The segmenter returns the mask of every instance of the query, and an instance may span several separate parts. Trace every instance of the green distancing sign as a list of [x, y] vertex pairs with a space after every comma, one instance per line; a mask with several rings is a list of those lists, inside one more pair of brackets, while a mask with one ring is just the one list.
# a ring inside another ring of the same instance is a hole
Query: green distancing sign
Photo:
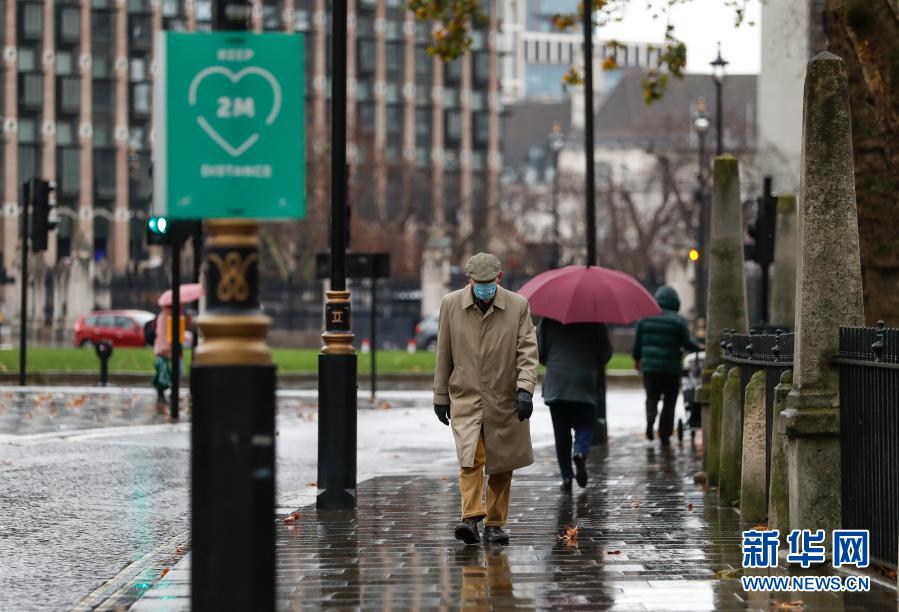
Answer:
[[275, 219], [302, 218], [305, 212], [304, 43], [302, 34], [260, 34], [241, 32], [185, 33], [161, 32], [158, 41], [158, 70], [154, 101], [154, 214], [174, 219], [241, 218]]

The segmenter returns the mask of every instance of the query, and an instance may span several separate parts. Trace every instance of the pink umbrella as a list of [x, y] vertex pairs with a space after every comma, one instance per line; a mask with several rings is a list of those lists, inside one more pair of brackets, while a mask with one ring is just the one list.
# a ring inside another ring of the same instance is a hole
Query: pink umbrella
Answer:
[[[179, 291], [180, 303], [184, 304], [196, 301], [205, 294], [202, 284], [190, 283], [188, 284], [182, 284]], [[171, 289], [167, 289], [158, 299], [158, 305], [161, 307], [172, 305], [173, 293]]]
[[632, 277], [625, 273], [596, 266], [574, 265], [541, 273], [528, 282], [517, 292], [527, 298], [534, 313], [557, 320], [565, 324], [584, 322], [627, 324], [646, 317], [660, 314], [661, 310], [652, 296]]

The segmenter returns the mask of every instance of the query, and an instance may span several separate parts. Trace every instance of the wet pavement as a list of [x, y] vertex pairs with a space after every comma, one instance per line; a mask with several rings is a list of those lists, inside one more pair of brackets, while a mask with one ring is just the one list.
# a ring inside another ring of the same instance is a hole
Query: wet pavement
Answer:
[[[740, 520], [735, 510], [717, 508], [691, 478], [700, 465], [700, 450], [687, 443], [664, 448], [641, 439], [638, 434], [619, 434], [590, 458], [591, 482], [572, 496], [560, 494], [551, 447], [539, 450], [536, 464], [517, 473], [513, 482], [508, 546], [485, 545], [465, 546], [453, 539], [452, 529], [458, 517], [459, 497], [453, 469], [442, 476], [412, 475], [377, 477], [360, 484], [357, 512], [318, 512], [311, 506], [300, 509], [300, 520], [292, 526], [279, 523], [277, 533], [277, 592], [279, 609], [427, 609], [740, 610], [797, 609], [820, 610], [897, 610], [896, 590], [873, 582], [870, 594], [746, 594], [740, 584]], [[182, 563], [131, 609], [139, 611], [188, 610], [189, 560]], [[574, 542], [560, 539], [570, 526], [579, 528]], [[772, 569], [772, 576], [803, 571]], [[820, 569], [804, 571], [807, 576], [828, 573]]]
[[[189, 524], [189, 422], [173, 424], [156, 409], [154, 393], [150, 389], [40, 388], [6, 388], [0, 390], [0, 610], [32, 610], [67, 609], [79, 604], [89, 608], [123, 590], [131, 602], [158, 581], [161, 572], [183, 558]], [[452, 436], [432, 415], [429, 392], [385, 392], [373, 410], [368, 408], [367, 394], [362, 394], [359, 415], [359, 479], [409, 472], [447, 474], [455, 463]], [[295, 391], [278, 394], [278, 512], [282, 514], [314, 502], [317, 452], [317, 420], [314, 391]], [[628, 391], [611, 391], [615, 430], [633, 428], [635, 393]], [[539, 403], [532, 423], [536, 445], [552, 443], [551, 425], [547, 412]], [[184, 417], [189, 420], [190, 413], [185, 400]]]
[[[314, 508], [317, 426], [313, 392], [292, 392], [278, 397], [278, 513], [282, 516], [299, 507], [302, 519], [291, 527], [278, 520], [278, 608], [483, 609], [531, 608], [644, 610], [767, 609], [787, 603], [808, 609], [896, 610], [896, 591], [875, 585], [868, 595], [745, 595], [736, 577], [740, 575], [738, 514], [707, 503], [705, 492], [691, 481], [700, 464], [699, 451], [688, 442], [665, 449], [641, 439], [642, 393], [631, 390], [609, 393], [610, 445], [590, 458], [592, 478], [588, 488], [569, 497], [559, 493], [549, 416], [538, 400], [532, 426], [537, 464], [516, 473], [512, 490], [509, 547], [462, 546], [451, 537], [459, 506], [453, 437], [432, 415], [427, 392], [386, 393], [375, 409], [359, 410], [359, 507], [356, 513], [318, 513]], [[189, 425], [158, 422], [152, 395], [137, 391], [107, 397], [95, 390], [54, 391], [62, 396], [30, 402], [0, 391], [0, 610], [36, 610], [128, 606], [135, 610], [186, 610], [189, 606]], [[580, 528], [577, 539], [569, 544], [557, 538], [567, 525]], [[136, 425], [109, 427], [110, 422]]]

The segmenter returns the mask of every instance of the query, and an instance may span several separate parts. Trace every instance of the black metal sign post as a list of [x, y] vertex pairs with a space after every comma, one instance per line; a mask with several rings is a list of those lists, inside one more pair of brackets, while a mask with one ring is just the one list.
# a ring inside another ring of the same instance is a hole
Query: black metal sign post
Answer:
[[[390, 277], [390, 253], [347, 253], [347, 277], [351, 279], [368, 279], [370, 283], [370, 301], [371, 369], [371, 391], [370, 400], [373, 404], [376, 396], [377, 382], [377, 324], [376, 320], [377, 312], [377, 280]], [[318, 279], [323, 280], [329, 278], [330, 270], [330, 257], [328, 253], [318, 253], [316, 261], [316, 275]]]
[[[596, 233], [594, 137], [593, 42], [592, 38], [593, 22], [592, 2], [583, 2], [582, 22], [584, 43], [585, 99], [585, 142], [586, 164], [586, 218], [587, 266], [595, 266], [597, 262]], [[596, 404], [593, 445], [607, 444], [607, 434], [606, 406], [603, 387], [603, 395]]]
[[29, 251], [28, 244], [28, 228], [29, 208], [31, 204], [32, 186], [32, 181], [28, 180], [23, 184], [22, 205], [20, 216], [21, 256], [20, 321], [19, 356], [19, 386], [25, 386], [27, 377], [26, 352], [27, 348], [27, 288]]
[[330, 285], [325, 306], [325, 331], [322, 335], [323, 345], [319, 358], [318, 397], [319, 411], [318, 460], [318, 492], [316, 504], [319, 509], [354, 509], [356, 504], [356, 432], [357, 357], [354, 350], [351, 320], [351, 295], [346, 286], [347, 211], [346, 126], [347, 30], [347, 3], [339, 0], [332, 3], [332, 63], [331, 152]]
[[[28, 265], [29, 253], [44, 252], [47, 248], [49, 230], [55, 228], [55, 223], [50, 222], [49, 215], [51, 205], [49, 200], [50, 194], [56, 187], [48, 181], [33, 177], [24, 183], [22, 189], [22, 205], [20, 217], [21, 249], [20, 335], [19, 368], [19, 385], [25, 387], [27, 376], [27, 313]], [[29, 250], [29, 236], [31, 240], [31, 247]]]
[[[180, 370], [181, 366], [181, 347], [180, 327], [181, 315], [180, 288], [181, 282], [180, 278], [182, 235], [182, 227], [178, 222], [172, 222], [171, 249], [171, 285], [172, 295], [171, 314], [169, 324], [171, 342], [171, 361], [172, 365], [170, 415], [173, 422], [178, 421], [179, 417]], [[168, 334], [169, 330], [160, 330]]]
[[376, 400], [377, 384], [377, 310], [376, 306], [377, 286], [377, 277], [373, 275], [370, 278], [370, 333], [371, 337], [370, 358], [370, 402], [373, 408]]

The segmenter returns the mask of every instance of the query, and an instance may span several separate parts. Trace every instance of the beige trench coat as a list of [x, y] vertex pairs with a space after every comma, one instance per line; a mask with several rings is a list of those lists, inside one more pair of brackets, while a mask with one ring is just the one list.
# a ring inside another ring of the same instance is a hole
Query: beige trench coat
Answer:
[[488, 474], [508, 472], [534, 463], [528, 420], [519, 422], [515, 407], [516, 391], [520, 388], [533, 393], [537, 380], [538, 356], [535, 330], [527, 300], [519, 295], [499, 287], [490, 307], [484, 315], [475, 304], [470, 285], [444, 297], [440, 309], [436, 371], [434, 385], [434, 405], [451, 405], [450, 416], [460, 467], [472, 467], [480, 431], [483, 426], [486, 455], [485, 469]]

